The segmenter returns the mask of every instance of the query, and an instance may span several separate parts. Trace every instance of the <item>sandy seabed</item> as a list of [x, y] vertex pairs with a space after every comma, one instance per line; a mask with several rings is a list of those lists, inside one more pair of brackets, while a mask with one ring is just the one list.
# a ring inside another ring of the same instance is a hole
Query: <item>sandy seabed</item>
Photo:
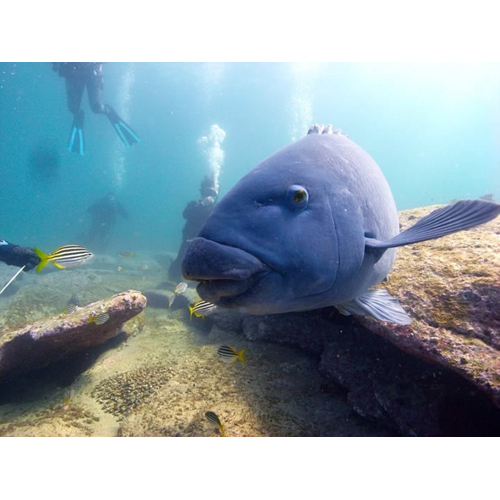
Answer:
[[[395, 432], [355, 416], [345, 400], [345, 395], [324, 387], [318, 371], [318, 360], [296, 349], [259, 342], [249, 342], [241, 335], [214, 327], [209, 331], [201, 320], [189, 321], [188, 311], [149, 307], [126, 325], [124, 333], [98, 348], [91, 349], [57, 364], [17, 378], [0, 386], [0, 436], [220, 436], [219, 432], [204, 416], [209, 409], [218, 415], [228, 436], [372, 436], [391, 435]], [[0, 297], [0, 324], [6, 329], [47, 316], [59, 314], [72, 296], [86, 304], [125, 290], [172, 290], [174, 284], [165, 281], [165, 272], [148, 256], [139, 254], [136, 259], [97, 258], [86, 268], [23, 276], [9, 295]], [[245, 351], [246, 364], [224, 364], [218, 359], [217, 350], [223, 343]], [[0, 271], [2, 281], [12, 274], [13, 267], [1, 266]]]

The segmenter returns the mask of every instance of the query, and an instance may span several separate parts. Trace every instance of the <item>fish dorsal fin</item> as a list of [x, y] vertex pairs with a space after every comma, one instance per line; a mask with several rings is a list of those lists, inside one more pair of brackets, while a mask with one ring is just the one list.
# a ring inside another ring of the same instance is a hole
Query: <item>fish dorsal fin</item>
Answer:
[[313, 124], [309, 129], [307, 133], [307, 135], [315, 134], [334, 135], [343, 135], [347, 137], [348, 136], [344, 133], [343, 133], [341, 129], [334, 129], [332, 125], [330, 124], [326, 125], [320, 124]]

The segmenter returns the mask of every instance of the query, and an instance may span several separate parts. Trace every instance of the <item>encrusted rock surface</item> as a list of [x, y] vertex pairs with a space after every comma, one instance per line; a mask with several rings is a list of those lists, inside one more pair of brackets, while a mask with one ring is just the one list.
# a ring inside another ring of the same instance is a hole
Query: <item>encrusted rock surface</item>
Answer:
[[[0, 338], [0, 382], [15, 375], [48, 365], [64, 358], [71, 354], [103, 343], [121, 332], [124, 323], [140, 313], [146, 305], [146, 298], [139, 292], [131, 290], [113, 296], [107, 299], [93, 303], [78, 309], [75, 313], [58, 315], [26, 325], [19, 329], [4, 332]], [[109, 319], [104, 324], [98, 325], [88, 322], [90, 314], [108, 313]]]
[[[500, 407], [500, 217], [487, 224], [442, 238], [400, 248], [395, 265], [387, 281], [382, 284], [392, 295], [398, 297], [403, 307], [413, 319], [410, 326], [398, 326], [360, 317], [361, 322], [368, 328], [414, 356], [437, 363], [460, 374], [486, 393], [496, 405]], [[408, 210], [400, 213], [401, 227], [405, 229], [438, 206]]]

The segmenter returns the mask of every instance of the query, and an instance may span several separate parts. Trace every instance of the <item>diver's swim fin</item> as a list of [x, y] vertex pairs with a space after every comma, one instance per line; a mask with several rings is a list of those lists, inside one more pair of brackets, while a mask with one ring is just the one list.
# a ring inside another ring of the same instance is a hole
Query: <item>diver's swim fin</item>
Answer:
[[124, 143], [127, 148], [131, 147], [135, 143], [140, 143], [140, 138], [127, 123], [123, 121], [112, 107], [106, 104], [106, 114], [111, 123], [122, 142]]
[[464, 200], [456, 202], [452, 205], [437, 209], [421, 219], [414, 225], [391, 239], [385, 241], [381, 241], [370, 238], [365, 238], [365, 245], [370, 248], [379, 248], [386, 249], [420, 242], [445, 236], [460, 231], [468, 229], [487, 222], [497, 217], [500, 213], [500, 205], [492, 202], [480, 200]]
[[83, 156], [84, 154], [84, 136], [83, 132], [84, 118], [84, 112], [81, 108], [78, 113], [74, 117], [73, 123], [68, 144], [68, 151], [77, 153]]
[[385, 289], [369, 289], [354, 299], [348, 302], [334, 305], [341, 313], [347, 316], [353, 314], [364, 316], [372, 317], [382, 321], [392, 322], [401, 325], [407, 325], [411, 324], [411, 319], [406, 313], [401, 306], [398, 299], [391, 296]]

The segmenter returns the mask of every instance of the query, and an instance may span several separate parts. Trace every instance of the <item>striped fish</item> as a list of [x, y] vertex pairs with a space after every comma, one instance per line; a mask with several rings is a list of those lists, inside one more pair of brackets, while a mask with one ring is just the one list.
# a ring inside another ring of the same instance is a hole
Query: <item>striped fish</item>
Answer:
[[90, 323], [94, 323], [97, 325], [101, 325], [108, 321], [110, 316], [106, 313], [103, 313], [95, 315], [90, 315], [88, 322], [90, 325]]
[[74, 304], [68, 304], [63, 310], [63, 314], [70, 314], [76, 312], [78, 308], [78, 306]]
[[223, 425], [222, 425], [218, 416], [212, 411], [207, 411], [205, 414], [206, 419], [217, 427], [221, 433], [221, 434], [224, 438], [225, 435], [225, 429]]
[[177, 295], [181, 295], [184, 294], [188, 287], [188, 283], [182, 282], [178, 284], [177, 285], [174, 290], [174, 295], [172, 295], [169, 299], [169, 307], [170, 309]]
[[50, 255], [42, 251], [38, 248], [33, 248], [40, 260], [40, 262], [36, 268], [36, 272], [40, 272], [49, 262], [53, 263], [58, 269], [62, 269], [70, 267], [74, 267], [84, 263], [94, 256], [89, 250], [77, 245], [66, 245], [58, 248]]
[[184, 282], [180, 282], [175, 288], [174, 292], [175, 294], [180, 295], [184, 294], [188, 287], [188, 284]]
[[234, 364], [239, 359], [243, 365], [245, 362], [244, 356], [245, 348], [238, 352], [236, 349], [226, 345], [221, 345], [218, 350], [217, 353], [220, 359], [225, 363], [230, 364]]
[[203, 317], [210, 316], [216, 310], [217, 306], [214, 304], [200, 299], [191, 306], [189, 306], [190, 314], [190, 320], [193, 314], [197, 317]]

